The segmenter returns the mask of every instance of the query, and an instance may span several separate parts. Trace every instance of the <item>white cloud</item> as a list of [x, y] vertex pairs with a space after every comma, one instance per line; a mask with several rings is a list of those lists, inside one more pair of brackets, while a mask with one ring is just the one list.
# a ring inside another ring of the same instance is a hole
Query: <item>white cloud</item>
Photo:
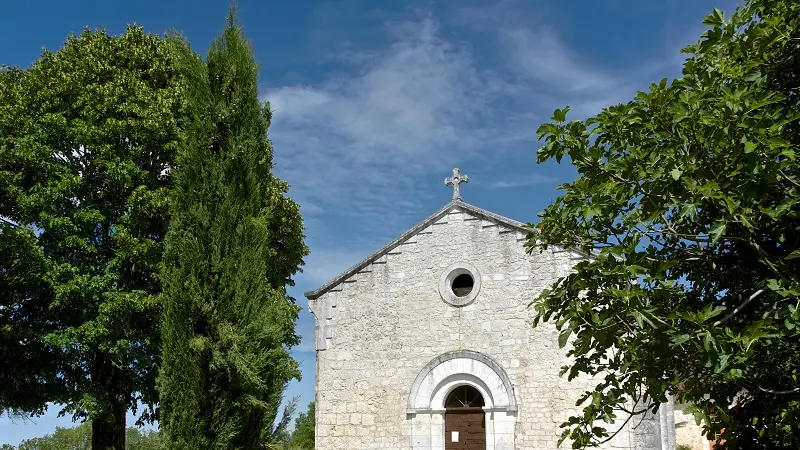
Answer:
[[[506, 11], [503, 15], [473, 9], [463, 36], [442, 31], [433, 16], [386, 26], [387, 43], [363, 42], [363, 48], [339, 41], [332, 46], [348, 49], [333, 66], [347, 68], [315, 83], [275, 86], [263, 93], [275, 111], [271, 133], [275, 146], [276, 172], [292, 184], [291, 195], [301, 203], [312, 250], [300, 283], [318, 287], [431, 212], [422, 206], [434, 195], [443, 203], [450, 199], [447, 190], [434, 191], [430, 180], [440, 183], [453, 167], [481, 167], [489, 181], [492, 171], [489, 167], [502, 160], [505, 152], [536, 149], [535, 127], [548, 119], [554, 108], [572, 105], [572, 118], [595, 114], [603, 106], [632, 97], [645, 65], [618, 72], [591, 65], [559, 38], [553, 31], [534, 22], [524, 23]], [[505, 189], [556, 182], [549, 176], [532, 174], [486, 182], [491, 189]], [[341, 236], [358, 236], [359, 242], [342, 242]], [[481, 43], [483, 54], [463, 42]], [[487, 60], [486, 48], [494, 51]]]
[[529, 102], [549, 105], [548, 117], [554, 108], [570, 105], [571, 119], [582, 119], [598, 113], [606, 106], [632, 100], [637, 90], [644, 89], [652, 82], [664, 76], [665, 72], [672, 72], [673, 76], [680, 65], [676, 58], [666, 57], [638, 62], [636, 66], [611, 69], [594, 65], [583, 58], [561, 40], [555, 31], [546, 26], [536, 27], [522, 26], [512, 23], [503, 28], [501, 35], [510, 55], [511, 69], [524, 79], [528, 78], [531, 88]]
[[315, 289], [342, 273], [347, 269], [357, 263], [380, 247], [384, 243], [376, 243], [372, 248], [368, 249], [355, 250], [350, 248], [343, 248], [328, 250], [317, 250], [312, 252], [307, 259], [307, 268], [303, 270], [306, 281], [311, 283]]
[[557, 181], [555, 177], [553, 177], [537, 174], [532, 174], [524, 176], [494, 181], [488, 184], [491, 189], [502, 189], [515, 188], [541, 184], [552, 184]]
[[275, 143], [278, 171], [294, 185], [294, 193], [303, 204], [310, 202], [327, 211], [347, 206], [352, 213], [359, 214], [384, 209], [388, 204], [415, 196], [414, 177], [431, 169], [441, 171], [444, 160], [469, 154], [479, 145], [478, 121], [483, 101], [478, 74], [469, 52], [439, 37], [436, 23], [429, 17], [418, 23], [401, 25], [393, 30], [399, 38], [370, 61], [352, 69], [359, 76], [330, 80], [317, 86], [284, 86], [267, 90], [266, 95], [275, 112], [272, 136]]
[[316, 90], [310, 87], [300, 87], [281, 88], [269, 98], [273, 112], [283, 120], [291, 120], [300, 121], [307, 120], [313, 117], [313, 113], [325, 107], [330, 102], [331, 98], [326, 92]]
[[570, 48], [566, 47], [552, 30], [546, 27], [538, 27], [534, 29], [526, 28], [507, 28], [501, 33], [511, 49], [516, 69], [521, 71], [535, 81], [545, 86], [556, 87], [563, 93], [571, 93], [583, 91], [605, 91], [616, 88], [621, 80], [617, 77], [596, 69], [581, 60], [580, 56], [574, 53]]
[[[385, 214], [402, 200], [434, 195], [421, 189], [417, 180], [434, 173], [446, 175], [452, 165], [467, 160], [501, 156], [505, 150], [521, 144], [535, 146], [535, 124], [546, 119], [552, 109], [576, 98], [576, 92], [595, 89], [605, 92], [614, 84], [613, 77], [586, 68], [552, 33], [513, 28], [503, 32], [506, 39], [494, 43], [504, 58], [529, 76], [523, 81], [509, 72], [481, 66], [470, 47], [444, 38], [433, 18], [427, 16], [418, 21], [389, 26], [387, 32], [395, 40], [380, 50], [364, 50], [369, 57], [345, 56], [345, 62], [351, 64], [349, 76], [339, 75], [314, 85], [289, 85], [268, 89], [265, 94], [275, 112], [271, 135], [275, 142], [277, 172], [293, 184], [293, 194], [311, 215], [334, 211], [364, 218], [375, 218]], [[419, 210], [403, 208], [403, 213], [418, 216]], [[593, 104], [603, 104], [594, 98], [585, 98]], [[555, 87], [543, 89], [545, 82]]]

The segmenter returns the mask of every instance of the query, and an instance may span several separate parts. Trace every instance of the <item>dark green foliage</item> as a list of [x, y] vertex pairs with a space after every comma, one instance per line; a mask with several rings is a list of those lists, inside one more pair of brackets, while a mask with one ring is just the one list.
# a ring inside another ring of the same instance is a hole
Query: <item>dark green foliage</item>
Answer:
[[179, 57], [189, 77], [188, 139], [180, 148], [174, 175], [176, 192], [171, 208], [172, 218], [166, 243], [164, 279], [163, 363], [159, 377], [160, 423], [170, 449], [257, 449], [273, 439], [273, 426], [287, 381], [300, 376], [297, 364], [287, 350], [300, 341], [294, 330], [299, 309], [285, 291], [308, 251], [303, 243], [302, 222], [297, 204], [285, 196], [288, 185], [272, 175], [272, 147], [267, 135], [271, 117], [269, 106], [259, 102], [257, 89], [258, 67], [241, 29], [231, 19], [222, 35], [213, 42], [205, 61], [183, 46]]
[[76, 418], [93, 420], [93, 448], [123, 448], [125, 440], [125, 412], [139, 405], [146, 405], [142, 420], [151, 419], [155, 402], [155, 378], [159, 339], [158, 270], [166, 227], [169, 176], [164, 172], [173, 162], [180, 130], [175, 118], [180, 107], [180, 75], [173, 66], [167, 41], [131, 26], [123, 36], [111, 37], [104, 31], [86, 31], [70, 38], [58, 52], [46, 52], [27, 70], [5, 68], [0, 73], [0, 217], [6, 218], [0, 226], [0, 278], [3, 294], [0, 298], [0, 408], [35, 414], [43, 412], [48, 402], [62, 404]]
[[8, 408], [22, 414], [26, 413], [35, 414], [43, 412], [47, 401], [57, 395], [63, 395], [63, 387], [56, 377], [61, 362], [59, 350], [45, 343], [45, 336], [53, 330], [54, 315], [48, 310], [53, 294], [47, 279], [47, 260], [37, 246], [37, 239], [31, 228], [14, 226], [8, 223], [0, 223], [0, 285], [4, 291], [0, 301], [0, 407]]
[[644, 397], [632, 414], [642, 414], [648, 401], [663, 402], [670, 391], [683, 403], [693, 404], [710, 435], [727, 441], [718, 448], [800, 448], [800, 214], [800, 172], [796, 155], [800, 150], [800, 1], [751, 0], [728, 20], [717, 9], [703, 22], [710, 27], [697, 45], [690, 46], [682, 77], [670, 83], [663, 80], [628, 103], [610, 107], [587, 121], [566, 122], [566, 110], [556, 110], [552, 121], [538, 128], [546, 143], [539, 153], [539, 161], [569, 157], [580, 173], [577, 181], [561, 186], [566, 192], [544, 211], [529, 246], [565, 244], [592, 254], [591, 260], [579, 264], [574, 272], [541, 294], [534, 304], [540, 319], [556, 321], [562, 346], [570, 342], [574, 362], [563, 369], [570, 379], [583, 373], [599, 377], [597, 388], [583, 397], [584, 415], [570, 418], [563, 435], [576, 448], [595, 444], [608, 436], [608, 430], [597, 423], [616, 421], [612, 430], [629, 417], [628, 399]]

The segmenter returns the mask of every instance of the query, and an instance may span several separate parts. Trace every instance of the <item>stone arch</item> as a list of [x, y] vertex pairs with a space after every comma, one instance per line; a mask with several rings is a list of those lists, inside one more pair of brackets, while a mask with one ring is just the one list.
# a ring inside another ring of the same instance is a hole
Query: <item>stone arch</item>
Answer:
[[442, 410], [444, 409], [444, 401], [448, 393], [457, 386], [467, 384], [473, 386], [483, 395], [487, 411], [497, 411], [516, 412], [517, 404], [512, 383], [504, 369], [494, 360], [488, 356], [478, 352], [467, 350], [448, 353], [438, 356], [425, 365], [413, 382], [407, 404], [407, 412], [411, 414]]
[[476, 389], [481, 395], [485, 403], [485, 407], [492, 408], [494, 404], [492, 392], [491, 388], [482, 380], [476, 376], [471, 374], [458, 373], [447, 376], [442, 380], [433, 388], [430, 403], [430, 409], [435, 410], [445, 409], [444, 405], [449, 394], [459, 386], [468, 385]]

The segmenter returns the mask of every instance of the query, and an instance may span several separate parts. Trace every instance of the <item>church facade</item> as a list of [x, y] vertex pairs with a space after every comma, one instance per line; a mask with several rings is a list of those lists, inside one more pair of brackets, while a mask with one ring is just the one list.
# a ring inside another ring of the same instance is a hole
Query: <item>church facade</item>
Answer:
[[[466, 181], [456, 170], [449, 184], [454, 184], [454, 199], [422, 222], [317, 290], [305, 293], [316, 320], [316, 444], [318, 449], [480, 449], [499, 450], [522, 449], [556, 449], [561, 430], [558, 426], [577, 410], [575, 400], [595, 383], [585, 379], [569, 382], [558, 373], [566, 361], [566, 349], [558, 348], [556, 327], [546, 323], [532, 328], [530, 302], [557, 278], [565, 276], [584, 255], [568, 249], [552, 247], [542, 252], [526, 253], [524, 244], [528, 230], [523, 224], [463, 202], [457, 185]], [[674, 448], [674, 423], [655, 416], [621, 430], [605, 447], [650, 450]]]

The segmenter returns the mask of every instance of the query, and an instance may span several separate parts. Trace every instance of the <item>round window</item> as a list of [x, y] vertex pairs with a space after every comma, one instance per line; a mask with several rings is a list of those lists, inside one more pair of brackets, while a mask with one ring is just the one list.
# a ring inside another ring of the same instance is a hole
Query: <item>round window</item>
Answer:
[[468, 263], [455, 263], [448, 267], [441, 275], [439, 285], [439, 291], [440, 295], [445, 302], [453, 306], [465, 306], [473, 302], [477, 296], [480, 290], [481, 278], [476, 268]]
[[474, 280], [472, 276], [466, 272], [455, 277], [451, 285], [452, 290], [454, 294], [458, 297], [463, 297], [467, 295], [471, 292], [474, 285]]

